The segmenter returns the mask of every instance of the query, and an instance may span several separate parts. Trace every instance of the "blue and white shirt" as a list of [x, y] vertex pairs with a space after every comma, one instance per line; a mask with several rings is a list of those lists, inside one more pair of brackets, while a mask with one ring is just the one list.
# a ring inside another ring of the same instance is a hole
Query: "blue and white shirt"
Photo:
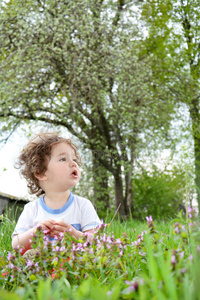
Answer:
[[83, 232], [89, 230], [96, 228], [97, 226], [101, 224], [100, 220], [92, 204], [88, 199], [75, 195], [70, 192], [69, 198], [65, 205], [59, 209], [52, 209], [47, 206], [44, 201], [44, 196], [38, 199], [25, 205], [22, 213], [19, 218], [14, 231], [12, 237], [17, 234], [24, 232], [32, 228], [41, 222], [48, 219], [52, 219], [56, 221], [61, 219], [65, 222], [72, 225], [76, 229]]

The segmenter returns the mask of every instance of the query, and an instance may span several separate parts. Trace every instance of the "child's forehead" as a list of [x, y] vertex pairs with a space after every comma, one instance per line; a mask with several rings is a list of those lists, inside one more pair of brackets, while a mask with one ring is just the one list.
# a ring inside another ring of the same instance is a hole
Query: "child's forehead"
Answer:
[[63, 142], [53, 145], [52, 150], [52, 155], [59, 155], [64, 154], [73, 155], [75, 154], [75, 150], [69, 143], [65, 142]]

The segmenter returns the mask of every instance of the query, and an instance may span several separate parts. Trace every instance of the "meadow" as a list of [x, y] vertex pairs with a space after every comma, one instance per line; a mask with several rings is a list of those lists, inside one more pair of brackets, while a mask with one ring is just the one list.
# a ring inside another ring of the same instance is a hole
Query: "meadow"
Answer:
[[106, 222], [100, 226], [92, 237], [87, 235], [77, 241], [67, 233], [59, 237], [53, 244], [48, 242], [47, 238], [40, 228], [32, 239], [32, 246], [35, 250], [35, 256], [31, 259], [26, 259], [20, 255], [20, 249], [12, 250], [10, 237], [15, 224], [5, 216], [1, 216], [0, 233], [0, 265], [1, 269], [0, 282], [0, 299], [13, 300], [59, 300], [63, 299], [76, 300], [90, 299], [95, 300], [136, 299], [146, 300], [153, 299], [158, 300], [167, 299], [196, 300], [200, 299], [200, 287], [199, 283], [200, 273], [200, 227], [199, 220], [195, 211], [189, 208], [185, 217], [180, 213], [175, 220], [154, 221], [151, 216], [147, 216], [144, 222], [131, 219], [125, 222], [121, 222], [116, 219], [110, 224]]

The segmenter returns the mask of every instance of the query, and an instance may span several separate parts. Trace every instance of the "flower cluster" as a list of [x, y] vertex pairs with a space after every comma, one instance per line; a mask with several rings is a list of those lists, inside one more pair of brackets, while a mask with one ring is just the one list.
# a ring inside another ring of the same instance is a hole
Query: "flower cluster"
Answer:
[[[62, 277], [65, 272], [69, 280], [70, 279], [79, 282], [81, 278], [90, 276], [91, 271], [97, 276], [101, 276], [101, 271], [103, 267], [106, 274], [106, 269], [115, 271], [122, 274], [124, 273], [123, 267], [121, 263], [125, 257], [127, 246], [125, 242], [127, 238], [125, 235], [120, 238], [115, 238], [113, 234], [106, 234], [105, 230], [107, 226], [106, 224], [101, 224], [96, 230], [93, 235], [86, 233], [81, 239], [77, 240], [71, 236], [68, 232], [59, 235], [54, 241], [50, 241], [45, 231], [44, 233], [40, 227], [37, 228], [36, 233], [32, 237], [31, 241], [34, 254], [30, 259], [27, 255], [21, 256], [19, 260], [17, 260], [15, 255], [9, 252], [7, 258], [9, 262], [4, 270], [8, 281], [17, 280], [17, 271], [24, 275], [24, 283], [26, 276], [30, 281], [35, 281], [42, 275], [47, 277], [58, 278]], [[16, 249], [15, 252], [20, 254], [20, 249]]]
[[[68, 280], [70, 284], [78, 285], [82, 282], [92, 277], [109, 282], [110, 278], [121, 278], [124, 287], [121, 294], [125, 299], [134, 298], [136, 294], [139, 290], [148, 285], [151, 280], [146, 280], [141, 277], [141, 272], [148, 274], [153, 272], [148, 270], [153, 266], [152, 260], [158, 261], [160, 256], [164, 260], [168, 260], [171, 274], [176, 277], [176, 282], [182, 282], [182, 277], [189, 269], [188, 264], [193, 262], [193, 257], [189, 247], [186, 242], [194, 229], [193, 225], [189, 226], [180, 220], [176, 220], [173, 226], [173, 237], [175, 237], [173, 247], [169, 249], [168, 245], [169, 235], [157, 231], [153, 220], [151, 216], [147, 218], [147, 230], [142, 230], [136, 236], [135, 240], [131, 240], [126, 233], [116, 238], [107, 224], [102, 223], [93, 233], [86, 233], [78, 240], [71, 236], [69, 232], [62, 233], [52, 241], [48, 238], [48, 232], [43, 231], [39, 226], [31, 239], [32, 247], [29, 254], [28, 251], [22, 256], [19, 248], [7, 253], [7, 261], [3, 262], [3, 271], [1, 276], [5, 287], [9, 289], [15, 285], [26, 286], [28, 282], [37, 285], [40, 279], [49, 277], [53, 280], [59, 280], [64, 276]], [[160, 288], [164, 287], [165, 277], [161, 277], [157, 287]], [[196, 244], [196, 252], [200, 254], [200, 245]], [[189, 220], [193, 224], [198, 221]]]
[[194, 208], [190, 208], [192, 207], [188, 206], [188, 217], [191, 219], [196, 219], [198, 215], [198, 213], [196, 209]]

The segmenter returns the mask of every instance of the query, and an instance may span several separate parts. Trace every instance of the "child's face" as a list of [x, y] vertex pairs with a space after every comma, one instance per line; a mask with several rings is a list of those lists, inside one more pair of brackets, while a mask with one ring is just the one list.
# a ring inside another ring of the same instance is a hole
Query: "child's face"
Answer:
[[50, 160], [48, 164], [47, 169], [45, 173], [46, 180], [45, 180], [48, 184], [48, 189], [49, 189], [53, 192], [63, 192], [71, 188], [76, 185], [79, 181], [81, 173], [78, 165], [76, 162], [77, 160], [74, 149], [68, 144], [64, 142], [61, 143], [54, 146], [53, 146]]

